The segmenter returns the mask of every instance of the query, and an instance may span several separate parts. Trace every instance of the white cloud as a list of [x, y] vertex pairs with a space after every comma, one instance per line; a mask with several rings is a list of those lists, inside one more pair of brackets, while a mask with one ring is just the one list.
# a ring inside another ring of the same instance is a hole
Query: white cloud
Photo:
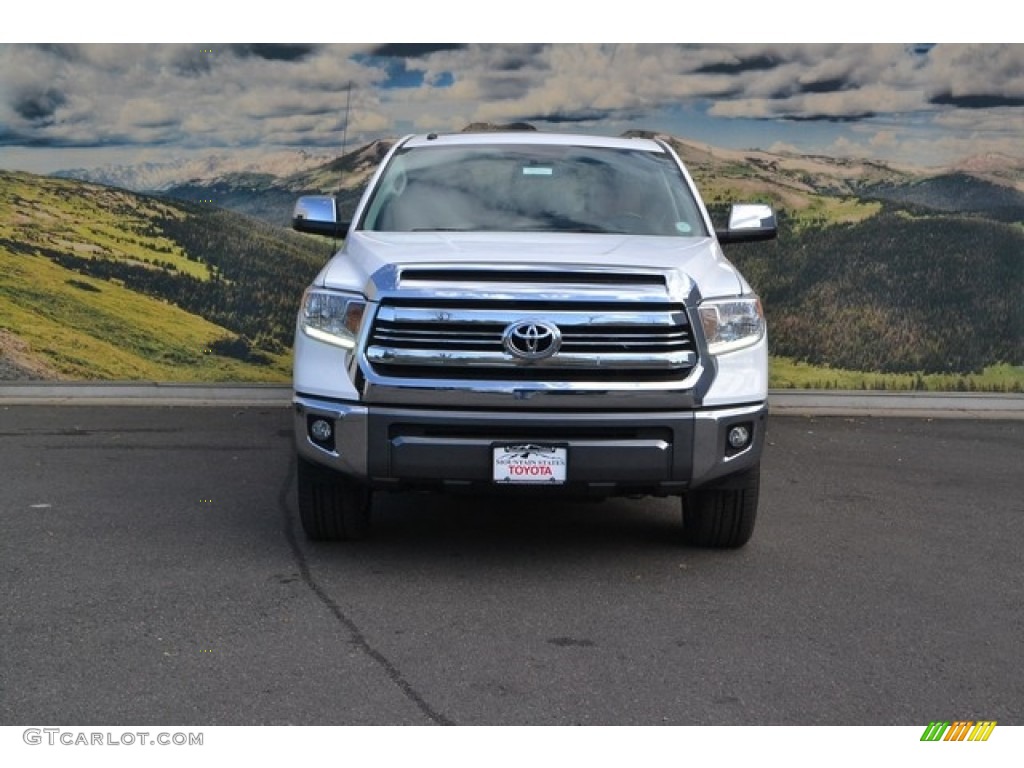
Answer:
[[[926, 53], [914, 53], [902, 44], [859, 45], [785, 44], [693, 45], [627, 44], [493, 44], [434, 51], [405, 61], [405, 72], [422, 72], [422, 85], [387, 88], [393, 72], [381, 58], [367, 57], [375, 46], [350, 44], [268, 50], [222, 45], [134, 45], [0, 46], [0, 143], [11, 147], [25, 141], [44, 146], [137, 146], [140, 152], [155, 142], [183, 148], [287, 146], [305, 147], [338, 146], [342, 132], [348, 84], [352, 83], [348, 141], [352, 144], [405, 130], [458, 130], [473, 121], [564, 120], [563, 127], [596, 129], [661, 122], [681, 105], [721, 120], [723, 126], [748, 120], [793, 121], [776, 125], [789, 145], [800, 146], [801, 121], [849, 121], [846, 150], [889, 151], [900, 138], [872, 141], [856, 134], [864, 116], [875, 116], [866, 126], [873, 131], [909, 124], [929, 140], [930, 157], [938, 146], [1003, 145], [1010, 134], [1022, 135], [1024, 104], [1024, 45], [939, 45]], [[937, 141], [943, 131], [956, 141]]]

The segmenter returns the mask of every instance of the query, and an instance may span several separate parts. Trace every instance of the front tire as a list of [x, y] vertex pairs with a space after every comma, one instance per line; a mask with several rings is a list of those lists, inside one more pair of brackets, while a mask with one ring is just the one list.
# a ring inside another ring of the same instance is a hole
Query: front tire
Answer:
[[738, 548], [744, 546], [752, 536], [757, 512], [759, 492], [760, 465], [730, 477], [713, 486], [688, 492], [682, 499], [684, 541], [691, 545], [708, 548]]
[[314, 541], [350, 541], [364, 539], [369, 532], [371, 511], [371, 494], [368, 488], [338, 473], [298, 457], [297, 469], [298, 504], [301, 524], [307, 537]]

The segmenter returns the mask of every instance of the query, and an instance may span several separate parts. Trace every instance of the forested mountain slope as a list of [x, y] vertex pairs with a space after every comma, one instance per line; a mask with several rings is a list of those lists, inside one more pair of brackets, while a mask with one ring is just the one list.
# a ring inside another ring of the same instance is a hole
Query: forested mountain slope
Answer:
[[778, 242], [729, 247], [728, 253], [762, 297], [768, 315], [772, 353], [813, 363], [864, 371], [972, 373], [994, 363], [1024, 364], [1024, 227], [962, 215], [912, 215], [900, 209], [890, 208], [861, 222], [804, 228], [795, 234], [783, 224]]
[[0, 171], [0, 352], [21, 369], [49, 377], [185, 379], [287, 379], [289, 349], [300, 292], [327, 257], [328, 243], [291, 233], [213, 206], [170, 201], [75, 181]]

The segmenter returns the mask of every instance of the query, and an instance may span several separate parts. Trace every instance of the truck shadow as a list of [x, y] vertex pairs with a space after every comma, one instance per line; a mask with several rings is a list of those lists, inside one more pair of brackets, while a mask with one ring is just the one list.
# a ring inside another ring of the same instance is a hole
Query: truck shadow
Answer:
[[681, 547], [680, 501], [676, 498], [617, 498], [602, 500], [561, 500], [548, 497], [504, 497], [401, 493], [377, 493], [375, 497], [372, 530], [367, 540], [348, 545], [358, 548], [399, 550], [404, 549], [449, 551], [454, 545], [464, 549], [520, 551], [527, 548], [536, 551], [566, 551], [622, 550], [638, 547]]

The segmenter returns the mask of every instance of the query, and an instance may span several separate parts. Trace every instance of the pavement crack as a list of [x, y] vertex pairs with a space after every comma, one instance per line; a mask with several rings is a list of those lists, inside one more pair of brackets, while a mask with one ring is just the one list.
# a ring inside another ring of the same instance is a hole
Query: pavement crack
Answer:
[[437, 725], [455, 725], [454, 721], [433, 709], [390, 660], [381, 652], [373, 647], [357, 624], [342, 609], [339, 605], [313, 577], [308, 561], [300, 546], [294, 529], [292, 512], [288, 504], [288, 495], [296, 474], [296, 460], [293, 454], [284, 483], [279, 493], [278, 502], [282, 515], [285, 538], [297, 564], [301, 579], [304, 583], [336, 619], [350, 634], [353, 644], [380, 666], [388, 677], [411, 702], [429, 719]]

